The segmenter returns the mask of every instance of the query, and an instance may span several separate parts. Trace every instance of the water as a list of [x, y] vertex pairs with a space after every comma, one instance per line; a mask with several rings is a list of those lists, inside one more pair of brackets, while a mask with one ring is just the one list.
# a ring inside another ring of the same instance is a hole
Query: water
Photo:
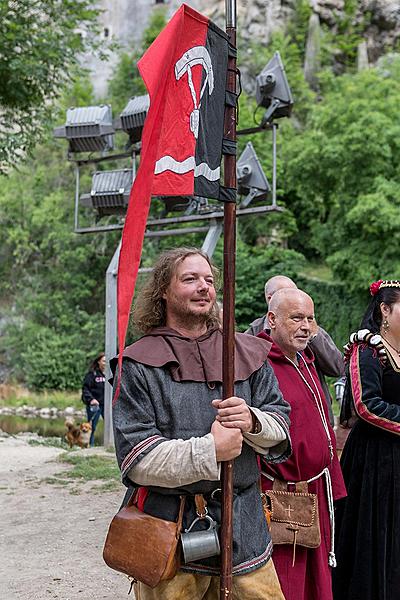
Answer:
[[[13, 435], [24, 432], [31, 432], [43, 437], [58, 437], [63, 440], [66, 431], [65, 422], [65, 417], [57, 418], [27, 417], [14, 415], [0, 415], [0, 429], [9, 434]], [[100, 419], [97, 426], [95, 434], [95, 445], [102, 445], [104, 427], [102, 418]], [[75, 419], [78, 424], [83, 419]]]

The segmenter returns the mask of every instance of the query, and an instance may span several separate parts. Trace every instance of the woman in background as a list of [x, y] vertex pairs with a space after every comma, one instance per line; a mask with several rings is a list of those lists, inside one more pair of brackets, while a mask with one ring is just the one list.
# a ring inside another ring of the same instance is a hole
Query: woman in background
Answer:
[[104, 418], [104, 409], [105, 361], [105, 355], [103, 351], [94, 359], [90, 367], [89, 371], [85, 376], [82, 389], [82, 401], [86, 404], [87, 418], [92, 426], [92, 431], [90, 439], [90, 446], [94, 446], [94, 437], [95, 431], [100, 415]]
[[348, 361], [345, 394], [342, 407], [341, 422], [357, 419], [346, 442], [341, 459], [341, 464], [348, 494], [347, 498], [339, 501], [336, 511], [336, 549], [337, 567], [333, 571], [334, 600], [398, 600], [400, 596], [400, 280], [384, 281], [380, 280], [369, 286], [373, 297], [361, 324], [362, 329], [351, 336], [345, 353]]

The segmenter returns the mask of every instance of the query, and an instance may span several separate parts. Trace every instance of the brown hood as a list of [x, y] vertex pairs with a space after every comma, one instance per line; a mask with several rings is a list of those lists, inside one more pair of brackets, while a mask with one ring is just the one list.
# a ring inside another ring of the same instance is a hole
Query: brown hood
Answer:
[[[191, 381], [212, 383], [217, 382], [222, 383], [222, 331], [217, 328], [212, 329], [200, 337], [195, 339], [184, 336], [172, 329], [165, 327], [157, 327], [124, 350], [124, 358], [130, 359], [148, 366], [159, 367], [169, 367], [173, 381]], [[249, 378], [251, 374], [260, 368], [267, 358], [272, 343], [246, 334], [236, 333], [235, 338], [235, 381], [243, 381]], [[117, 362], [117, 357], [111, 361], [111, 367], [114, 373]]]

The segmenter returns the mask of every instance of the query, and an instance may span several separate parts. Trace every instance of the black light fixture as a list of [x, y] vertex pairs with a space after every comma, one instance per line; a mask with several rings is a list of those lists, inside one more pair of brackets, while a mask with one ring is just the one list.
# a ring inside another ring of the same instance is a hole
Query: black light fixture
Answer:
[[115, 128], [123, 131], [128, 134], [131, 144], [138, 143], [141, 139], [144, 124], [150, 104], [150, 99], [148, 94], [131, 98], [115, 122]]
[[54, 136], [57, 138], [63, 138], [68, 140], [70, 153], [87, 152], [97, 151], [102, 152], [112, 150], [113, 146], [113, 136], [115, 132], [112, 120], [112, 110], [110, 105], [95, 106], [71, 108], [67, 110], [66, 123], [62, 126], [54, 129]]
[[163, 217], [170, 213], [181, 211], [186, 216], [194, 214], [200, 214], [206, 212], [210, 212], [214, 209], [210, 204], [207, 198], [196, 196], [161, 196], [160, 200], [164, 203], [165, 207], [163, 213]]
[[266, 176], [263, 171], [257, 155], [251, 142], [248, 142], [244, 150], [238, 160], [236, 166], [238, 189], [238, 193], [246, 196], [241, 202], [239, 207], [244, 208], [248, 206], [252, 200], [256, 199], [261, 201], [265, 200], [271, 191], [271, 188]]
[[107, 215], [118, 214], [125, 214], [127, 209], [131, 189], [132, 185], [133, 173], [132, 169], [120, 169], [122, 170], [104, 171], [98, 171], [93, 174], [92, 181], [92, 186], [90, 194], [84, 194], [80, 197], [80, 201], [83, 206], [92, 207], [100, 217]]
[[286, 76], [284, 67], [279, 52], [275, 52], [273, 57], [256, 78], [256, 97], [257, 105], [267, 109], [262, 120], [262, 127], [276, 118], [289, 117], [293, 106], [293, 100], [291, 92]]

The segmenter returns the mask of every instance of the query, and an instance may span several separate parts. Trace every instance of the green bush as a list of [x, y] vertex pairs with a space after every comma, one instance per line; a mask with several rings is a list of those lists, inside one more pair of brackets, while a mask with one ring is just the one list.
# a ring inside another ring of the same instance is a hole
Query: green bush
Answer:
[[[238, 239], [237, 245], [236, 276], [235, 309], [237, 331], [244, 331], [255, 318], [265, 314], [264, 284], [267, 279], [278, 274], [284, 274], [295, 279], [296, 275], [304, 266], [304, 259], [302, 255], [292, 250], [285, 249], [278, 246], [256, 246], [251, 248]], [[222, 247], [220, 243], [213, 258], [218, 267], [222, 267]]]
[[313, 298], [317, 322], [329, 333], [340, 349], [348, 340], [350, 333], [358, 329], [362, 317], [366, 309], [368, 298], [361, 295], [357, 295], [349, 291], [344, 283], [332, 282], [328, 282], [310, 278], [299, 275], [295, 280], [297, 285], [306, 292]]
[[22, 354], [22, 359], [25, 365], [25, 378], [29, 387], [35, 389], [52, 389], [63, 390], [79, 388], [82, 384], [83, 370], [86, 364], [86, 353], [80, 342], [80, 335], [59, 334], [50, 329], [42, 328]]
[[254, 319], [263, 315], [266, 311], [264, 292], [265, 281], [273, 276], [283, 274], [293, 279], [299, 287], [309, 294], [313, 298], [317, 322], [328, 332], [340, 349], [348, 340], [350, 333], [357, 329], [368, 302], [368, 295], [357, 294], [348, 289], [345, 283], [329, 282], [311, 278], [301, 274], [305, 263], [304, 257], [295, 251], [272, 246], [259, 248], [255, 247], [251, 249], [239, 240], [238, 245], [236, 272], [236, 300], [235, 305], [236, 323], [238, 331], [244, 331]]
[[67, 321], [68, 329], [56, 328], [51, 322], [46, 326], [27, 319], [9, 320], [4, 332], [0, 339], [0, 352], [4, 355], [6, 364], [12, 367], [10, 375], [11, 379], [23, 383], [33, 390], [75, 390], [81, 388], [83, 377], [94, 357], [100, 352], [104, 350], [104, 314], [86, 315], [86, 320], [81, 324], [78, 319]]

